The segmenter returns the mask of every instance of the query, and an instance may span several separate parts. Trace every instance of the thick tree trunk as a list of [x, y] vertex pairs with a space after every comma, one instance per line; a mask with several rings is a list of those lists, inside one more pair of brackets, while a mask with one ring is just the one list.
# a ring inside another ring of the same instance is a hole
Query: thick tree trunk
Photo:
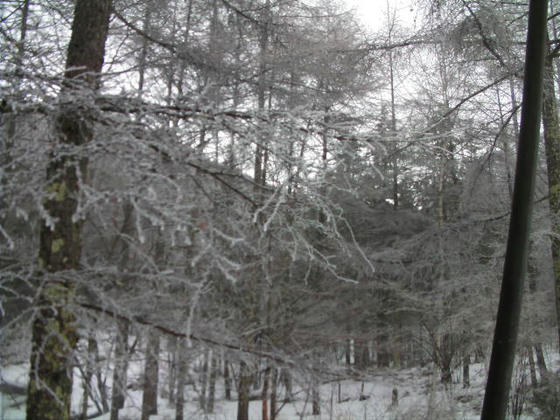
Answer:
[[148, 420], [150, 415], [157, 414], [158, 381], [159, 373], [158, 357], [160, 348], [160, 339], [159, 332], [153, 330], [150, 331], [146, 351], [146, 358], [144, 375], [143, 388], [142, 410], [141, 419], [144, 420]]
[[[77, 270], [80, 266], [81, 244], [81, 222], [73, 220], [77, 205], [77, 198], [79, 194], [78, 167], [84, 172], [86, 163], [71, 155], [63, 157], [52, 155], [47, 167], [47, 190], [51, 196], [44, 201], [44, 206], [51, 219], [43, 222], [40, 230], [39, 265], [44, 273], [44, 284], [32, 329], [32, 346], [27, 404], [27, 419], [69, 419], [72, 387], [72, 367], [74, 360], [73, 354], [78, 338], [74, 315], [69, 309], [74, 293], [74, 285], [68, 275], [61, 277], [57, 273]], [[70, 95], [75, 89], [82, 88], [88, 90], [96, 89], [98, 84], [97, 74], [102, 70], [112, 0], [76, 0], [71, 37], [67, 52], [66, 73], [66, 86], [62, 95]], [[90, 141], [93, 135], [92, 125], [86, 111], [74, 109], [64, 109], [57, 118], [58, 142], [65, 145], [80, 146]]]
[[549, 205], [552, 222], [551, 248], [553, 263], [557, 323], [559, 346], [560, 344], [560, 213], [560, 130], [554, 82], [554, 75], [553, 58], [549, 54], [545, 60], [543, 88], [543, 106], [542, 117], [544, 129], [544, 136], [547, 166], [549, 198]]

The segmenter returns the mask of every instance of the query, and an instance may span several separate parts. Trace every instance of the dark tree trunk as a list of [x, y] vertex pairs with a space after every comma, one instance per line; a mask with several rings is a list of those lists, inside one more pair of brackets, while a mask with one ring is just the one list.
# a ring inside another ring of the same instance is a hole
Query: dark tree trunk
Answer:
[[315, 415], [320, 415], [320, 402], [319, 385], [317, 380], [313, 378], [312, 389], [312, 414]]
[[237, 388], [238, 392], [238, 401], [237, 420], [249, 420], [249, 393], [251, 381], [251, 373], [248, 366], [245, 362], [241, 361], [240, 364], [238, 384]]
[[277, 401], [278, 379], [278, 370], [275, 366], [272, 369], [271, 383], [270, 404], [270, 420], [276, 420], [277, 408]]
[[225, 356], [224, 361], [224, 379], [225, 395], [225, 399], [229, 401], [233, 398], [231, 398], [232, 383], [228, 359]]
[[470, 386], [470, 356], [466, 353], [463, 357], [463, 388], [469, 388]]
[[150, 415], [157, 414], [158, 381], [159, 371], [158, 359], [160, 347], [160, 339], [159, 332], [153, 330], [150, 331], [146, 351], [146, 358], [144, 375], [143, 388], [142, 410], [141, 419], [144, 420], [148, 420]]
[[[73, 354], [78, 338], [74, 315], [67, 309], [74, 293], [74, 284], [65, 276], [61, 277], [58, 273], [80, 269], [81, 241], [81, 222], [73, 220], [77, 205], [79, 190], [77, 167], [85, 172], [86, 164], [70, 154], [63, 157], [51, 155], [47, 168], [47, 187], [50, 197], [44, 201], [44, 207], [53, 221], [50, 225], [44, 220], [41, 226], [39, 244], [39, 265], [44, 272], [43, 280], [45, 284], [38, 302], [40, 308], [33, 322], [32, 333], [32, 346], [27, 404], [27, 419], [63, 420], [70, 418]], [[76, 0], [71, 37], [67, 52], [66, 71], [66, 86], [62, 95], [71, 94], [74, 89], [82, 88], [88, 90], [96, 89], [98, 84], [97, 74], [102, 71], [111, 5], [111, 0]], [[58, 143], [77, 147], [89, 142], [93, 135], [91, 120], [86, 111], [74, 109], [62, 109], [57, 119]]]
[[293, 399], [292, 380], [290, 371], [289, 371], [285, 369], [283, 370], [282, 371], [282, 381], [286, 390], [285, 402], [289, 402]]

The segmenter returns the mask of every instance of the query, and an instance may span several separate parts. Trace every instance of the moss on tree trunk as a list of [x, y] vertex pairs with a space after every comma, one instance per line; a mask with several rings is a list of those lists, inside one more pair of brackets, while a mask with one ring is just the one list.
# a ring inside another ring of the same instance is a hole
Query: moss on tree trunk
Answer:
[[[41, 294], [32, 329], [32, 346], [30, 378], [28, 388], [27, 419], [63, 420], [70, 418], [70, 406], [72, 387], [72, 366], [74, 362], [74, 352], [78, 338], [76, 323], [70, 306], [75, 292], [72, 277], [79, 267], [81, 250], [81, 223], [74, 220], [79, 192], [79, 175], [85, 171], [86, 163], [70, 153], [62, 157], [53, 152], [47, 166], [47, 197], [43, 203], [49, 219], [43, 221], [40, 231], [39, 265], [43, 272], [44, 287]], [[61, 95], [72, 95], [79, 91], [81, 97], [97, 88], [97, 76], [102, 67], [112, 0], [77, 0], [75, 8], [72, 34], [67, 53], [66, 74], [66, 86]], [[90, 141], [93, 133], [92, 124], [86, 112], [62, 107], [56, 119], [58, 143], [71, 146], [80, 146]]]

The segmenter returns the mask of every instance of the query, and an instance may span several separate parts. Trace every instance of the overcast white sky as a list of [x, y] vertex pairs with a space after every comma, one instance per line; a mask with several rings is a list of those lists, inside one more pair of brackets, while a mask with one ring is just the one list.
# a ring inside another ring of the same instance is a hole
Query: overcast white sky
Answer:
[[349, 8], [355, 8], [363, 22], [371, 28], [376, 29], [380, 28], [387, 20], [387, 8], [389, 7], [392, 13], [396, 11], [396, 15], [399, 23], [403, 26], [413, 26], [416, 13], [415, 8], [411, 4], [412, 0], [342, 0], [347, 4]]

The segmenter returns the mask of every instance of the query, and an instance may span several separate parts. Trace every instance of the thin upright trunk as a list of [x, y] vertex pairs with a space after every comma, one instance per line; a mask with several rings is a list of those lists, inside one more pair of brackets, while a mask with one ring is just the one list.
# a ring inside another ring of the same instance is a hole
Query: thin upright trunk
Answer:
[[462, 372], [463, 370], [463, 388], [469, 388], [470, 386], [470, 357], [468, 353], [464, 353], [466, 354], [463, 357], [463, 362], [462, 360], [463, 367]]
[[114, 368], [113, 372], [112, 385], [111, 405], [110, 420], [118, 420], [119, 416], [119, 409], [123, 409], [124, 405], [127, 379], [127, 361], [129, 356], [128, 353], [128, 340], [129, 322], [125, 320], [119, 319], [117, 322], [117, 327], [115, 343]]
[[232, 398], [231, 399], [232, 382], [230, 373], [229, 362], [227, 356], [224, 359], [224, 379], [225, 395], [225, 399], [229, 402]]
[[350, 367], [351, 365], [351, 339], [347, 339], [345, 342], [345, 362], [347, 367]]
[[201, 387], [200, 398], [199, 400], [201, 409], [206, 412], [207, 405], [207, 401], [206, 399], [207, 395], [208, 377], [209, 355], [209, 351], [207, 348], [204, 353], [203, 364], [201, 374]]
[[217, 362], [218, 358], [213, 351], [210, 360], [210, 369], [209, 386], [207, 404], [207, 408], [206, 412], [213, 413], [214, 409], [215, 397], [215, 390], [217, 371]]
[[177, 341], [176, 337], [169, 337], [168, 340], [168, 395], [170, 403], [173, 403], [175, 400], [175, 388], [176, 384], [177, 364]]
[[[259, 34], [259, 72], [257, 90], [257, 103], [259, 112], [264, 113], [266, 101], [267, 77], [267, 64], [269, 37], [269, 18], [270, 0], [266, 0], [266, 3], [263, 9], [264, 15]], [[263, 175], [264, 169], [263, 165], [264, 157], [263, 138], [258, 138], [255, 151], [254, 170], [254, 181], [256, 185], [263, 185]]]
[[314, 377], [312, 384], [312, 414], [315, 415], [320, 415], [320, 401], [319, 386], [318, 382]]
[[[139, 75], [138, 86], [138, 96], [141, 97], [144, 91], [145, 83], [146, 61], [148, 54], [148, 39], [144, 37], [142, 39], [142, 47], [140, 51], [140, 56], [138, 62], [138, 71]], [[145, 2], [145, 7], [142, 31], [145, 33], [149, 33], [150, 31], [151, 15], [152, 11], [152, 4], [150, 0]]]
[[277, 403], [278, 381], [278, 368], [272, 367], [271, 385], [270, 400], [270, 420], [276, 420], [277, 410]]
[[[391, 49], [389, 52], [390, 86], [391, 96], [391, 136], [393, 136], [396, 142], [396, 131], [397, 127], [396, 120], [396, 108], [395, 95], [394, 76], [393, 53]], [[392, 167], [393, 189], [393, 207], [396, 211], [399, 207], [399, 192], [398, 177], [399, 171], [397, 153], [396, 146], [392, 152]]]
[[251, 380], [251, 376], [250, 372], [249, 367], [244, 361], [241, 361], [240, 364], [238, 384], [237, 388], [238, 392], [238, 399], [237, 420], [249, 420], [249, 393]]
[[152, 330], [149, 332], [149, 336], [146, 349], [146, 357], [144, 373], [142, 407], [141, 420], [148, 420], [150, 415], [155, 415], [158, 411], [157, 405], [159, 368], [158, 361], [160, 346], [160, 336], [158, 331]]
[[[69, 275], [60, 275], [61, 272], [70, 272], [80, 269], [81, 245], [81, 222], [74, 220], [80, 188], [78, 171], [85, 172], [87, 163], [71, 153], [63, 156], [51, 155], [47, 166], [47, 190], [51, 195], [42, 203], [52, 222], [43, 221], [40, 228], [39, 249], [39, 266], [42, 270], [44, 283], [38, 303], [38, 307], [32, 328], [32, 345], [26, 410], [28, 419], [65, 420], [69, 418], [72, 387], [72, 370], [78, 334], [74, 314], [68, 310], [74, 295], [74, 282], [69, 279]], [[65, 77], [66, 83], [61, 95], [72, 95], [75, 89], [96, 90], [99, 84], [98, 77], [103, 65], [111, 5], [111, 0], [76, 0], [71, 38], [68, 46]], [[60, 111], [56, 121], [58, 144], [69, 146], [82, 146], [93, 138], [93, 126], [86, 113], [75, 109]]]
[[267, 365], [264, 372], [263, 384], [262, 393], [262, 420], [269, 420], [268, 398], [269, 390], [269, 383], [271, 371], [271, 367]]
[[184, 353], [185, 353], [186, 348], [184, 340], [181, 339], [177, 344], [177, 379], [176, 402], [176, 413], [175, 420], [184, 420], [184, 393], [186, 374], [186, 362]]
[[88, 338], [88, 346], [86, 359], [85, 366], [85, 370], [83, 380], [83, 388], [82, 403], [81, 412], [80, 416], [81, 420], [87, 420], [88, 403], [89, 397], [91, 394], [91, 380], [93, 376], [93, 366], [95, 358], [96, 343], [93, 335], [93, 331], [90, 331]]

